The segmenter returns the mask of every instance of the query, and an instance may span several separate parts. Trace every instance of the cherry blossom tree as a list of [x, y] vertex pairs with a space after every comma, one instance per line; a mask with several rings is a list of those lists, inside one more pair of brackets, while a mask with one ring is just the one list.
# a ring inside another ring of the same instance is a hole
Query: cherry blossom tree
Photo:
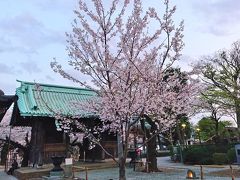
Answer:
[[[170, 8], [168, 0], [164, 0], [164, 6], [163, 14], [158, 13], [155, 8], [151, 7], [144, 13], [141, 0], [135, 0], [130, 2], [129, 0], [114, 0], [105, 4], [100, 0], [93, 0], [87, 3], [81, 0], [79, 2], [79, 9], [74, 12], [78, 18], [74, 20], [72, 33], [67, 33], [68, 41], [69, 64], [73, 69], [90, 78], [91, 82], [84, 82], [68, 73], [64, 70], [60, 64], [55, 61], [50, 64], [53, 70], [61, 75], [65, 78], [69, 79], [81, 85], [94, 90], [99, 95], [82, 103], [73, 103], [72, 106], [77, 110], [91, 112], [95, 112], [100, 117], [102, 124], [101, 128], [95, 128], [96, 131], [108, 131], [117, 134], [118, 140], [118, 151], [119, 179], [126, 179], [125, 170], [127, 151], [131, 129], [145, 115], [153, 117], [153, 120], [157, 127], [157, 131], [166, 129], [176, 123], [176, 115], [187, 112], [190, 108], [191, 95], [194, 84], [190, 78], [187, 84], [181, 84], [174, 73], [166, 81], [164, 77], [175, 61], [179, 59], [181, 51], [184, 45], [183, 40], [183, 22], [176, 26], [173, 20], [173, 16], [176, 10], [176, 6]], [[75, 125], [87, 133], [89, 133], [82, 123], [62, 117], [64, 126], [74, 121]], [[181, 89], [177, 92], [172, 90], [177, 86]], [[106, 11], [107, 4], [111, 6]], [[167, 111], [171, 108], [171, 112]]]
[[9, 125], [10, 123], [11, 118], [12, 114], [12, 109], [9, 109], [6, 113], [2, 120], [0, 124], [0, 130], [1, 132], [0, 137], [0, 141], [4, 143], [1, 144], [1, 163], [4, 163], [6, 159], [7, 153], [9, 150], [10, 149], [18, 149], [23, 152], [23, 157], [22, 166], [27, 166], [28, 164], [28, 155], [30, 139], [29, 139], [31, 136], [31, 128], [29, 127], [12, 127]]

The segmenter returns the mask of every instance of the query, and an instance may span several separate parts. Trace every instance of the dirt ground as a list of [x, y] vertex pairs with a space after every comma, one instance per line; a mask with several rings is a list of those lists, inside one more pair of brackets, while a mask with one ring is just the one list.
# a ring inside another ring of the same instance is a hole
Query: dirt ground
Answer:
[[[230, 169], [224, 169], [226, 170], [222, 170], [208, 173], [208, 175], [222, 177], [232, 177], [232, 174]], [[239, 178], [240, 176], [240, 169], [233, 169], [233, 176]]]
[[[174, 173], [181, 172], [184, 171], [179, 169], [173, 168], [158, 168], [158, 172], [165, 173]], [[138, 171], [147, 173], [145, 169], [143, 167], [142, 169], [139, 168], [135, 170]]]
[[159, 171], [165, 173], [175, 173], [183, 171], [183, 170], [176, 169], [172, 168], [159, 168]]

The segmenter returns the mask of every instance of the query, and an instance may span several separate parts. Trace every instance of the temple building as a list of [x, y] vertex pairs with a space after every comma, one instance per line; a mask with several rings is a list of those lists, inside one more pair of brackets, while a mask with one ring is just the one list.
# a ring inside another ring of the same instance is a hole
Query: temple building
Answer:
[[[58, 113], [66, 117], [75, 117], [76, 115], [81, 118], [77, 119], [77, 120], [82, 122], [88, 126], [92, 127], [101, 122], [97, 115], [85, 112], [78, 114], [71, 105], [72, 102], [82, 102], [97, 95], [96, 92], [88, 89], [53, 85], [47, 84], [38, 84], [30, 82], [19, 81], [21, 86], [16, 89], [16, 95], [8, 99], [15, 103], [14, 104], [13, 113], [11, 121], [11, 126], [28, 126], [32, 127], [30, 146], [30, 154], [29, 159], [30, 163], [40, 165], [51, 161], [51, 156], [62, 156], [66, 157], [68, 152], [69, 140], [68, 132], [63, 131], [61, 128], [61, 122], [55, 118]], [[98, 159], [103, 159], [107, 157], [106, 155], [99, 146], [89, 149], [89, 143], [86, 138], [80, 149], [80, 158], [95, 160]], [[101, 144], [116, 157], [117, 154], [117, 146], [116, 137], [107, 133], [103, 133], [101, 136]], [[0, 98], [0, 102], [4, 100]]]

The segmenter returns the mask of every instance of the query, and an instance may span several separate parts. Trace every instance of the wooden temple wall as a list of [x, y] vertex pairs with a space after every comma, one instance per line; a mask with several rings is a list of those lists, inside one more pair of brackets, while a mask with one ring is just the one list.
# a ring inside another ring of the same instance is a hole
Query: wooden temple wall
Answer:
[[[52, 163], [51, 156], [62, 156], [66, 157], [67, 154], [68, 138], [64, 137], [67, 136], [62, 132], [57, 131], [55, 125], [54, 120], [49, 118], [41, 119], [34, 119], [32, 125], [31, 141], [30, 160], [30, 164], [35, 165], [41, 165], [45, 163]], [[83, 146], [80, 150], [80, 155], [79, 159], [83, 160], [84, 159], [89, 161], [102, 160], [110, 157], [97, 145], [92, 149], [88, 149], [88, 144], [84, 145], [83, 142]], [[117, 141], [109, 139], [109, 137], [107, 134], [103, 134], [104, 139], [101, 143], [106, 150], [111, 154], [117, 158]]]
[[[60, 133], [55, 130], [57, 129], [51, 128], [52, 121], [48, 121], [39, 119], [35, 119], [33, 124], [32, 126], [31, 141], [30, 160], [30, 164], [36, 165], [40, 165], [44, 163], [48, 163], [52, 162], [51, 157], [54, 156], [66, 156], [67, 147], [66, 142], [64, 142], [63, 134], [62, 132]], [[48, 133], [48, 131], [51, 131], [51, 134]]]
[[34, 122], [32, 126], [31, 140], [30, 159], [30, 164], [33, 164], [33, 166], [38, 165], [42, 165], [43, 163], [43, 153], [44, 135], [45, 135], [44, 133], [43, 122], [39, 120], [34, 120]]
[[65, 143], [53, 143], [49, 144], [44, 144], [43, 155], [43, 159], [44, 163], [48, 163], [52, 162], [51, 159], [52, 156], [61, 156], [66, 157], [66, 155], [67, 147]]

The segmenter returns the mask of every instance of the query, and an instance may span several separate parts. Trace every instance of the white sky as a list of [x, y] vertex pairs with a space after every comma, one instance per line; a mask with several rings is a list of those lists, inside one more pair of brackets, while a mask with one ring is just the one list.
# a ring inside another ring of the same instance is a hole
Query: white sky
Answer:
[[[73, 85], [73, 83], [63, 79], [57, 74], [53, 72], [49, 64], [55, 56], [59, 62], [63, 62], [68, 60], [66, 50], [65, 32], [71, 32], [71, 23], [75, 17], [73, 10], [77, 8], [77, 0], [0, 0], [0, 6], [1, 10], [0, 15], [0, 88], [7, 94], [14, 94], [16, 87], [20, 86], [16, 79], [33, 82], [46, 83], [64, 85]], [[177, 11], [174, 17], [178, 23], [184, 18], [185, 24], [185, 30], [184, 35], [185, 47], [183, 51], [182, 59], [180, 63], [182, 68], [186, 68], [189, 63], [198, 59], [203, 55], [209, 55], [222, 48], [229, 48], [232, 43], [240, 38], [240, 1], [232, 0], [170, 0], [171, 4], [177, 4]], [[161, 0], [143, 0], [144, 7], [148, 6], [161, 7]]]

